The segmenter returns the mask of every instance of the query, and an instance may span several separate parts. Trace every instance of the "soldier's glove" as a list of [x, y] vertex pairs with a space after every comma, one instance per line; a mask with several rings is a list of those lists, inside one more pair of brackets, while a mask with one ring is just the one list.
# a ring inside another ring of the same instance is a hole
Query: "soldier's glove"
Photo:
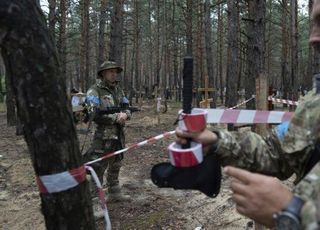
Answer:
[[221, 182], [221, 168], [220, 164], [216, 158], [216, 154], [210, 154], [204, 158], [203, 162], [197, 166], [180, 168], [172, 166], [170, 163], [161, 163], [154, 166], [151, 171], [151, 178], [153, 183], [159, 187], [163, 188], [186, 189], [198, 190], [210, 197], [216, 197], [219, 193]]

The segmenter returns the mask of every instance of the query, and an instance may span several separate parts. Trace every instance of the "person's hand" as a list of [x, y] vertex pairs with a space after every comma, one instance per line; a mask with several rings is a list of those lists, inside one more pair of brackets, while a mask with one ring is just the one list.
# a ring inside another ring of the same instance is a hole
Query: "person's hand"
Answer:
[[117, 114], [117, 121], [116, 119], [117, 123], [118, 123], [122, 125], [124, 125], [126, 120], [128, 119], [126, 118], [128, 118], [126, 113], [121, 112]]
[[206, 129], [201, 132], [196, 132], [198, 133], [192, 132], [188, 132], [181, 130], [178, 126], [176, 129], [176, 142], [181, 145], [186, 144], [187, 142], [187, 138], [189, 138], [196, 142], [201, 143], [202, 145], [204, 155], [206, 155], [208, 152], [212, 144], [215, 144], [218, 140], [218, 138], [216, 134]]
[[233, 192], [232, 198], [236, 204], [236, 208], [239, 213], [252, 219], [261, 224], [271, 228], [275, 225], [272, 215], [280, 211], [288, 205], [293, 196], [292, 192], [276, 178], [255, 173], [250, 172], [245, 170], [229, 166], [224, 168], [225, 173], [233, 178], [231, 184], [231, 189]]

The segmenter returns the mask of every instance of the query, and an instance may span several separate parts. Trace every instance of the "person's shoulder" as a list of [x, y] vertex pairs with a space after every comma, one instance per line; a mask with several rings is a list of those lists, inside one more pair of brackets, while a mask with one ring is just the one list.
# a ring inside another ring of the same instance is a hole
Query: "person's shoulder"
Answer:
[[304, 97], [303, 96], [299, 102], [302, 104], [307, 104], [305, 105], [311, 106], [315, 104], [318, 105], [318, 104], [320, 100], [320, 94], [315, 92], [317, 91], [314, 89], [310, 90]]
[[93, 85], [88, 89], [86, 94], [89, 95], [97, 95], [98, 93], [99, 88], [98, 87], [95, 83], [94, 85]]

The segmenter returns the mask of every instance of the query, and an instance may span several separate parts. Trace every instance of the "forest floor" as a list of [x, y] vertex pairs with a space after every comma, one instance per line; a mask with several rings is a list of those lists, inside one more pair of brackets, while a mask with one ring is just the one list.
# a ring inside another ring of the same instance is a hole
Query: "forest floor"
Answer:
[[[229, 187], [230, 180], [224, 176], [220, 193], [216, 198], [210, 198], [197, 191], [162, 189], [157, 188], [150, 180], [150, 171], [153, 165], [169, 160], [167, 150], [167, 146], [174, 141], [174, 136], [167, 139], [162, 139], [152, 144], [144, 146], [124, 154], [123, 166], [121, 170], [120, 179], [124, 193], [131, 196], [132, 202], [116, 202], [107, 204], [113, 229], [164, 229], [169, 230], [184, 229], [188, 230], [211, 229], [253, 229], [253, 222], [249, 219], [245, 218], [236, 212]], [[22, 136], [15, 136], [15, 127], [6, 127], [6, 112], [0, 112], [0, 206], [0, 230], [41, 230], [45, 229], [44, 219], [40, 210], [40, 200], [33, 170], [28, 152], [27, 146]], [[144, 103], [141, 112], [134, 113], [132, 119], [128, 122], [126, 130], [126, 140], [128, 145], [136, 143], [163, 133], [176, 129], [174, 124], [179, 108], [178, 104], [170, 103], [168, 107], [168, 112], [160, 115], [159, 123], [154, 111], [156, 109], [148, 103]], [[77, 127], [81, 147], [85, 138], [86, 125], [82, 124]], [[89, 145], [92, 138], [92, 131], [87, 138], [85, 149]], [[101, 220], [97, 222], [98, 229], [104, 229], [104, 224]]]

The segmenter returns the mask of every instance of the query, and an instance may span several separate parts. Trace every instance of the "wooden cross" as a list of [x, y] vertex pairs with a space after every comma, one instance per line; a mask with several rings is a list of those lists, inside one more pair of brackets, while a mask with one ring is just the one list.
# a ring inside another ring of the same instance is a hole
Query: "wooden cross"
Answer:
[[198, 88], [198, 92], [205, 92], [205, 98], [204, 100], [200, 102], [200, 107], [204, 108], [208, 108], [209, 103], [212, 102], [213, 99], [211, 97], [209, 100], [208, 96], [209, 98], [209, 92], [213, 92], [216, 90], [213, 88], [208, 88], [208, 76], [206, 76], [205, 79], [205, 88]]

